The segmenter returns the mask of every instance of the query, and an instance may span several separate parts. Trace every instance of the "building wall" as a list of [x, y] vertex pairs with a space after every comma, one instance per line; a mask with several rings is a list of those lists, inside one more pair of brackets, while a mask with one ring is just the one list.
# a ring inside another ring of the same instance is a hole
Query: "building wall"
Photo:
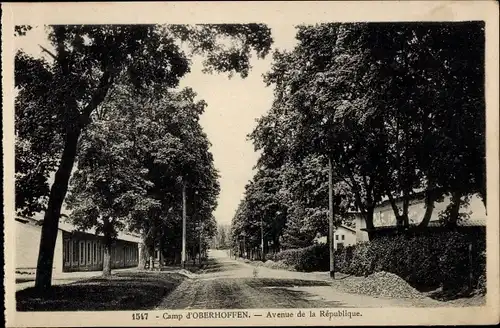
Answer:
[[[103, 238], [95, 235], [78, 232], [69, 233], [65, 231], [64, 246], [64, 272], [79, 271], [97, 271], [103, 269], [104, 249]], [[116, 240], [113, 244], [111, 250], [111, 269], [133, 267], [138, 265], [138, 257], [139, 255], [137, 243], [120, 240]]]
[[347, 246], [354, 245], [356, 242], [356, 233], [352, 231], [341, 226], [335, 230], [334, 235], [334, 248], [336, 249], [338, 248], [338, 244], [342, 244], [344, 247]]
[[[396, 220], [394, 212], [390, 204], [388, 203], [381, 206], [377, 206], [374, 211], [374, 227], [387, 226], [396, 226]], [[470, 213], [470, 220], [482, 220], [486, 219], [486, 209], [481, 199], [478, 195], [472, 195], [468, 206], [461, 205], [460, 213]], [[408, 210], [410, 223], [417, 224], [422, 221], [425, 211], [425, 202], [422, 200], [418, 200], [410, 203], [409, 209]], [[367, 227], [364, 219], [360, 214], [356, 218], [356, 237], [358, 242], [369, 240], [367, 232], [360, 230]], [[431, 220], [438, 220], [440, 212], [444, 211], [450, 202], [450, 197], [445, 197], [442, 202], [435, 202]], [[398, 202], [398, 206], [402, 206], [402, 202]]]
[[[23, 271], [34, 271], [37, 266], [41, 234], [41, 226], [37, 226], [27, 223], [22, 223], [16, 220], [16, 270]], [[62, 231], [59, 230], [58, 232], [54, 254], [54, 259], [53, 268], [54, 272], [59, 273], [63, 271], [62, 248]]]
[[[103, 256], [104, 250], [102, 241], [102, 237], [91, 234], [80, 232], [68, 232], [60, 230], [58, 232], [54, 254], [54, 265], [53, 269], [55, 273], [78, 271], [98, 271], [103, 269]], [[31, 223], [22, 223], [16, 220], [16, 270], [21, 271], [35, 271], [37, 264], [41, 233], [41, 226], [35, 225]], [[116, 240], [112, 247], [111, 266], [113, 269], [118, 268], [133, 267], [138, 265], [138, 243], [121, 240]]]
[[[357, 239], [356, 238], [356, 233], [353, 231], [340, 226], [334, 231], [334, 249], [338, 249], [338, 244], [342, 244], [344, 247], [356, 244]], [[326, 236], [322, 236], [320, 237], [315, 239], [316, 242], [322, 244], [326, 244], [327, 242], [327, 238]]]
[[360, 230], [366, 228], [366, 222], [363, 216], [359, 214], [357, 215], [356, 216], [355, 222], [356, 230], [356, 240], [358, 243], [361, 242], [366, 242], [370, 240], [366, 231]]
[[[396, 225], [396, 220], [394, 212], [390, 204], [385, 204], [384, 206], [376, 207], [374, 213], [374, 226], [389, 226]], [[486, 217], [486, 210], [482, 201], [478, 195], [473, 195], [471, 198], [468, 206], [461, 206], [460, 213], [470, 213], [470, 218], [475, 219], [484, 220]], [[422, 200], [411, 202], [408, 211], [410, 223], [418, 224], [422, 221], [425, 211], [425, 202]], [[435, 202], [431, 221], [432, 220], [437, 220], [440, 213], [446, 209], [450, 202], [450, 197], [445, 197], [442, 202]], [[402, 208], [402, 202], [398, 202], [398, 206]]]

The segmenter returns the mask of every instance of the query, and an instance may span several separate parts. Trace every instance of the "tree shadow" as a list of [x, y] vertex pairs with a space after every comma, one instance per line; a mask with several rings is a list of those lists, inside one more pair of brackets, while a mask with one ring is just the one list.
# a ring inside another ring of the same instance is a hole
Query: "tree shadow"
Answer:
[[96, 311], [119, 310], [140, 310], [154, 308], [169, 293], [178, 286], [183, 279], [181, 275], [166, 274], [140, 273], [115, 274], [110, 277], [97, 277], [65, 285], [53, 286], [49, 291], [41, 292], [33, 287], [16, 292], [16, 307], [18, 311]]
[[246, 278], [238, 278], [243, 279], [245, 283], [254, 288], [265, 287], [297, 287], [310, 286], [308, 287], [317, 286], [331, 286], [331, 284], [325, 281], [308, 280], [292, 279], [268, 278], [260, 278], [256, 279]]

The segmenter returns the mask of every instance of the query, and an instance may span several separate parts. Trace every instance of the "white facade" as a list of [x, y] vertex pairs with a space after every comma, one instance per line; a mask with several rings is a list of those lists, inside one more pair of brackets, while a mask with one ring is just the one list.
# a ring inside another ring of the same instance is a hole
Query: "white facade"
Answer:
[[[16, 247], [15, 256], [16, 270], [30, 272], [36, 270], [41, 236], [41, 226], [37, 226], [20, 222], [16, 220]], [[54, 254], [53, 271], [60, 274], [63, 270], [63, 242], [62, 231], [58, 230]]]
[[340, 246], [350, 246], [356, 244], [356, 234], [355, 230], [344, 226], [340, 226], [335, 230], [334, 235], [334, 248], [337, 249], [339, 245]]
[[[338, 226], [334, 232], [334, 249], [337, 249], [340, 245], [341, 247], [350, 246], [356, 244], [356, 230], [345, 226]], [[318, 243], [323, 243], [323, 244], [327, 243], [327, 239], [326, 235], [318, 238], [314, 240]]]
[[[97, 235], [94, 231], [88, 231], [84, 232], [76, 231], [74, 226], [69, 223], [63, 221], [59, 223], [55, 248], [54, 252], [53, 273], [59, 273], [73, 271], [91, 271], [102, 270], [104, 249], [101, 235]], [[16, 218], [16, 246], [15, 255], [16, 271], [34, 273], [36, 270], [38, 259], [42, 226], [41, 225], [40, 214], [35, 218]], [[133, 267], [137, 265], [139, 254], [137, 245], [141, 242], [140, 238], [121, 232], [113, 243], [111, 251], [111, 268]]]
[[[374, 227], [389, 226], [396, 226], [396, 218], [390, 203], [387, 201], [375, 208], [373, 221]], [[486, 209], [481, 199], [478, 195], [472, 195], [468, 206], [461, 205], [460, 213], [468, 213], [470, 216], [470, 220], [473, 220], [477, 222], [485, 222], [486, 218]], [[408, 213], [410, 224], [417, 224], [421, 222], [424, 216], [425, 210], [425, 203], [423, 199], [411, 201], [408, 209]], [[366, 231], [362, 231], [366, 226], [365, 220], [358, 214], [355, 219], [356, 225], [356, 237], [358, 242], [363, 241], [368, 241], [368, 235]], [[439, 214], [444, 211], [450, 202], [450, 197], [445, 197], [442, 202], [435, 202], [433, 211], [431, 221], [435, 221], [439, 219]], [[401, 202], [397, 202], [398, 206], [402, 206]]]

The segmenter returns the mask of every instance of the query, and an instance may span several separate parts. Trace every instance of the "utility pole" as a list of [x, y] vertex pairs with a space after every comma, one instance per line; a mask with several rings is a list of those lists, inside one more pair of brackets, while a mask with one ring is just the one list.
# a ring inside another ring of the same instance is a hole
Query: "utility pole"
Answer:
[[183, 269], [185, 268], [186, 254], [186, 186], [184, 181], [183, 180], [182, 189], [182, 246], [181, 261], [181, 265]]
[[335, 279], [335, 262], [334, 255], [335, 257], [334, 240], [334, 214], [333, 191], [333, 171], [331, 157], [328, 157], [329, 163], [329, 172], [328, 176], [329, 194], [329, 240], [330, 262], [330, 277]]
[[261, 218], [261, 249], [261, 260], [263, 261], [265, 260], [264, 255], [264, 237], [263, 220], [261, 215]]
[[202, 260], [202, 242], [203, 230], [204, 226], [202, 222], [200, 222], [200, 227], [199, 244], [199, 264], [201, 268]]
[[247, 257], [246, 250], [246, 235], [243, 235], [243, 256], [246, 260]]

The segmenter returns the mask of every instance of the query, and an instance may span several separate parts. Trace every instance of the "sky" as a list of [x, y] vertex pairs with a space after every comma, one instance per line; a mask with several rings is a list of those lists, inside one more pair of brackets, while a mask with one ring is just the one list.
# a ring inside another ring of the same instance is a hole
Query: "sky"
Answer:
[[[268, 25], [271, 29], [274, 42], [272, 50], [265, 59], [259, 59], [254, 55], [251, 60], [252, 69], [247, 78], [243, 79], [236, 74], [230, 79], [227, 74], [208, 74], [202, 73], [202, 59], [198, 57], [194, 58], [191, 68], [191, 72], [181, 80], [179, 87], [191, 87], [198, 95], [198, 100], [203, 99], [208, 104], [200, 122], [212, 145], [210, 150], [214, 157], [215, 167], [219, 170], [221, 191], [219, 196], [217, 208], [214, 215], [219, 224], [230, 224], [232, 218], [243, 195], [245, 185], [253, 176], [253, 170], [258, 158], [251, 141], [246, 138], [256, 125], [256, 120], [264, 114], [270, 108], [273, 98], [273, 89], [264, 84], [262, 75], [270, 69], [273, 49], [292, 49], [295, 43], [295, 27], [290, 24], [278, 24]], [[28, 53], [34, 56], [41, 56], [40, 45], [50, 49], [43, 28], [34, 28], [25, 37], [17, 38], [16, 48], [21, 48]]]
[[[258, 59], [254, 55], [251, 61], [252, 69], [247, 78], [243, 79], [235, 74], [230, 80], [227, 75], [221, 74], [210, 75], [201, 73], [202, 66], [200, 60], [194, 61], [190, 74], [181, 81], [181, 87], [190, 86], [197, 92], [199, 99], [204, 99], [208, 105], [200, 121], [212, 145], [211, 149], [216, 167], [219, 171], [220, 177], [221, 192], [218, 201], [218, 206], [214, 214], [217, 221], [222, 224], [230, 224], [231, 220], [244, 193], [244, 186], [253, 176], [253, 168], [257, 162], [258, 156], [251, 141], [246, 138], [256, 125], [256, 119], [262, 116], [271, 106], [273, 99], [273, 91], [272, 86], [266, 87], [262, 75], [271, 69], [272, 52], [264, 59]], [[286, 49], [292, 48], [295, 42], [295, 28], [291, 25], [270, 26], [274, 41], [273, 48]]]

